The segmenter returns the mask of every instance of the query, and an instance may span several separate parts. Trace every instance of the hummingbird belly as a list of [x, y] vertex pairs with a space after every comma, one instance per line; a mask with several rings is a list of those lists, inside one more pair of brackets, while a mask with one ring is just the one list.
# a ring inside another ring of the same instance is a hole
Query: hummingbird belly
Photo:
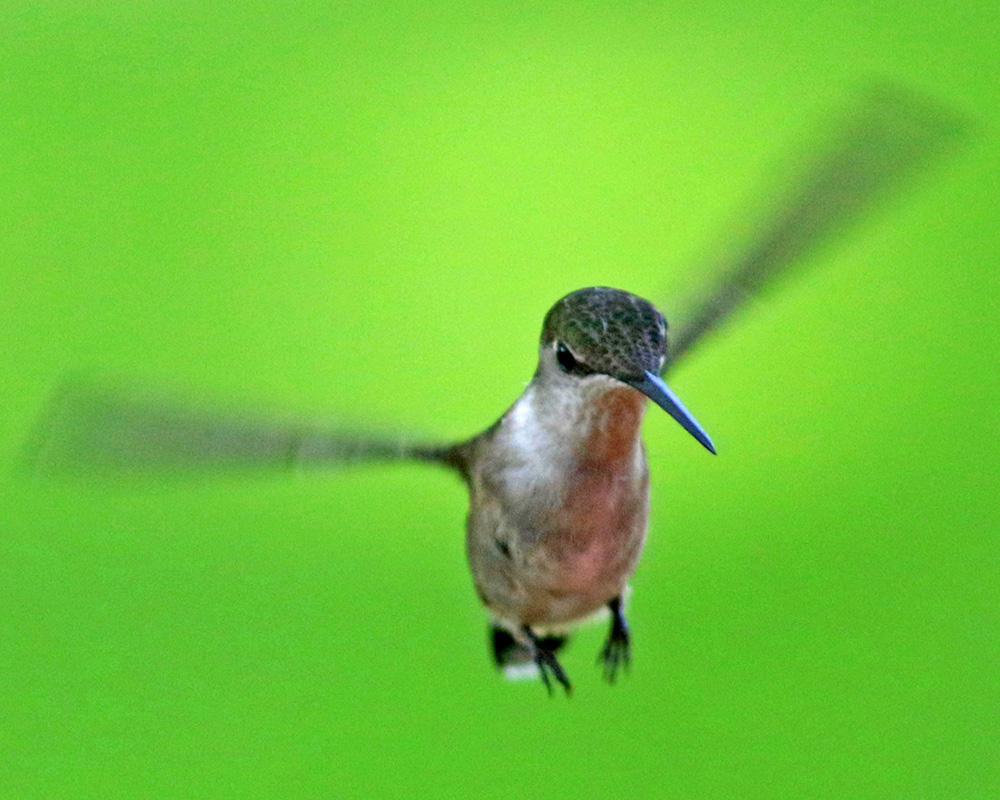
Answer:
[[621, 594], [638, 561], [645, 535], [648, 510], [648, 476], [643, 459], [642, 469], [623, 472], [608, 469], [580, 468], [572, 478], [561, 502], [524, 514], [524, 509], [512, 510], [495, 497], [477, 504], [480, 513], [471, 516], [467, 543], [470, 563], [481, 599], [495, 616], [514, 625], [558, 626], [585, 619]]
[[611, 599], [621, 594], [637, 563], [644, 540], [648, 510], [647, 483], [644, 470], [640, 475], [625, 475], [599, 470], [579, 477], [574, 483], [565, 503], [556, 513], [556, 522], [540, 541], [537, 569], [528, 571], [526, 602], [521, 614], [524, 624], [560, 624], [582, 619], [601, 609]]
[[[538, 408], [531, 403], [516, 406], [498, 430], [493, 452], [474, 470], [467, 542], [468, 555], [479, 596], [494, 616], [514, 629], [524, 626], [560, 626], [587, 618], [621, 594], [638, 561], [644, 538], [648, 513], [648, 468], [639, 433], [645, 400], [636, 390], [609, 382], [596, 384], [588, 401], [542, 422]], [[569, 425], [556, 436], [545, 427], [556, 423]]]

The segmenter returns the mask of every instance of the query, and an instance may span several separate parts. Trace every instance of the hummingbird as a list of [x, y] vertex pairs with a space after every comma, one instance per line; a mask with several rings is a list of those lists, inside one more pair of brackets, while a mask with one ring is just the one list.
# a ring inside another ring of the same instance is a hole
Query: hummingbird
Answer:
[[648, 399], [662, 408], [714, 455], [716, 449], [706, 432], [659, 375], [667, 360], [667, 321], [652, 303], [626, 291], [605, 287], [576, 290], [559, 300], [545, 316], [540, 342], [538, 366], [530, 383], [509, 410], [485, 432], [441, 453], [463, 476], [471, 494], [465, 546], [477, 594], [490, 614], [494, 662], [503, 669], [532, 662], [548, 688], [551, 676], [569, 692], [571, 685], [555, 654], [567, 639], [562, 631], [606, 607], [611, 613], [611, 627], [601, 655], [606, 678], [613, 683], [620, 667], [630, 664], [630, 641], [622, 597], [642, 551], [649, 509], [649, 470], [640, 430]]
[[631, 632], [625, 616], [625, 597], [645, 541], [650, 503], [650, 476], [640, 427], [650, 401], [671, 416], [709, 453], [717, 452], [711, 437], [664, 380], [667, 374], [715, 330], [818, 247], [861, 218], [906, 177], [937, 154], [962, 130], [959, 119], [933, 103], [900, 90], [871, 91], [835, 129], [831, 144], [810, 160], [747, 242], [726, 256], [685, 304], [676, 304], [680, 324], [672, 327], [654, 303], [621, 289], [599, 286], [574, 290], [557, 301], [543, 318], [536, 371], [523, 392], [491, 426], [466, 440], [444, 443], [230, 411], [213, 411], [130, 385], [88, 378], [66, 381], [43, 416], [26, 452], [33, 473], [82, 475], [165, 474], [196, 471], [275, 470], [409, 459], [439, 465], [455, 472], [469, 490], [466, 551], [475, 590], [488, 615], [488, 641], [495, 665], [508, 676], [536, 675], [552, 695], [554, 685], [570, 694], [572, 685], [558, 658], [574, 626], [601, 613], [609, 613], [608, 635], [597, 657], [605, 679], [612, 684], [631, 663]]

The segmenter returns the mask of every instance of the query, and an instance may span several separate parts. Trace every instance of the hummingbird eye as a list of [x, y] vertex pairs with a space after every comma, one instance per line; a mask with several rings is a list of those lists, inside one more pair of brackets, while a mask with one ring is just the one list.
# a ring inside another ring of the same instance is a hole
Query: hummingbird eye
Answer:
[[563, 371], [569, 373], [576, 370], [579, 363], [565, 344], [561, 342], [557, 342], [556, 347], [556, 352], [557, 362]]

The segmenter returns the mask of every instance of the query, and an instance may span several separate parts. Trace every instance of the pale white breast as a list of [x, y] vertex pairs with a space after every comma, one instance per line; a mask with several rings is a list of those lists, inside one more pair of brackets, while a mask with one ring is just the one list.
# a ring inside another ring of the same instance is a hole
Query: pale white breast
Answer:
[[503, 489], [511, 499], [547, 491], [562, 491], [565, 474], [579, 455], [591, 424], [603, 424], [591, 418], [595, 408], [594, 397], [620, 384], [608, 377], [595, 375], [584, 382], [554, 387], [548, 391], [536, 384], [529, 386], [503, 419], [495, 443], [504, 456]]

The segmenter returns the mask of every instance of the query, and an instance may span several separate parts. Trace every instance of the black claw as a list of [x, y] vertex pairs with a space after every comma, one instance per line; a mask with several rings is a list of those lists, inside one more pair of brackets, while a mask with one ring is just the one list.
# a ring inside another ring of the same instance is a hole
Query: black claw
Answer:
[[[489, 640], [495, 665], [499, 670], [509, 666], [534, 662], [533, 648], [520, 642], [506, 629], [493, 623], [489, 629]], [[564, 635], [549, 635], [544, 637], [537, 637], [537, 641], [540, 646], [553, 654], [557, 654], [567, 643], [568, 637]]]
[[572, 687], [567, 675], [557, 660], [554, 650], [550, 648], [551, 640], [538, 638], [529, 627], [525, 625], [522, 629], [532, 646], [534, 662], [538, 667], [542, 681], [550, 696], [553, 692], [552, 681], [553, 677], [563, 688], [567, 696], [572, 696]]
[[612, 614], [611, 628], [606, 642], [598, 658], [597, 663], [603, 666], [603, 677], [610, 684], [614, 684], [618, 674], [619, 668], [623, 668], [626, 673], [630, 670], [631, 656], [630, 637], [627, 624], [625, 620], [620, 597], [616, 597], [607, 604]]

